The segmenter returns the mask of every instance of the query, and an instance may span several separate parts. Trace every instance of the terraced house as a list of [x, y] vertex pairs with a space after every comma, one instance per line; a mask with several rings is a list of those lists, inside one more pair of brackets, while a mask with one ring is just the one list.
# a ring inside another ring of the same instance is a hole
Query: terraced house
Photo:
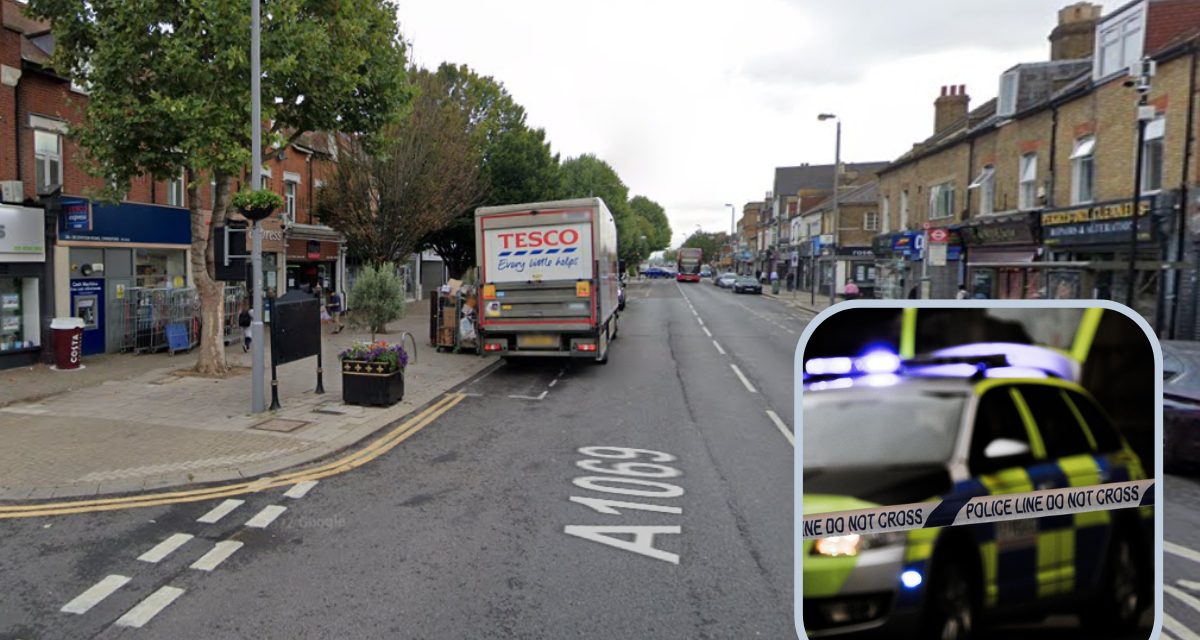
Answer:
[[[935, 133], [880, 172], [879, 206], [885, 232], [875, 239], [883, 296], [900, 297], [917, 288], [923, 297], [950, 298], [963, 283], [973, 296], [1002, 299], [1128, 299], [1131, 257], [1137, 274], [1133, 280], [1135, 307], [1165, 335], [1191, 335], [1197, 331], [1197, 189], [1200, 179], [1197, 163], [1198, 53], [1200, 49], [1200, 0], [1139, 0], [1104, 14], [1099, 6], [1083, 2], [1062, 9], [1051, 37], [1051, 60], [1015, 65], [999, 78], [999, 97], [971, 110], [966, 87], [945, 87], [935, 104]], [[1140, 110], [1140, 93], [1130, 72], [1146, 57], [1156, 64]], [[947, 247], [924, 246], [927, 223]], [[1145, 125], [1139, 154], [1139, 116]], [[1136, 245], [1132, 233], [1135, 210], [1138, 227]]]

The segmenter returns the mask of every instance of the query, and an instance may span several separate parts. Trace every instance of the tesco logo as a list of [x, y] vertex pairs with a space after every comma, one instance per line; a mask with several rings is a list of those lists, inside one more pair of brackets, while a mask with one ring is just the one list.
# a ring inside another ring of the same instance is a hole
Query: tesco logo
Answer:
[[533, 249], [543, 247], [555, 247], [575, 245], [580, 241], [579, 233], [571, 228], [565, 230], [535, 231], [497, 234], [503, 243], [503, 249]]

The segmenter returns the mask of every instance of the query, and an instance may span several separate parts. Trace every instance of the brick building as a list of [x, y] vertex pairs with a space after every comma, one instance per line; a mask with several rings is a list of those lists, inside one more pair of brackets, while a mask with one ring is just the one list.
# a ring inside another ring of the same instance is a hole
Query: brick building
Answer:
[[758, 221], [761, 209], [765, 206], [763, 202], [752, 202], [743, 205], [743, 215], [737, 223], [737, 237], [738, 241], [737, 258], [735, 262], [735, 272], [742, 274], [753, 271], [754, 258], [757, 252], [758, 240]]
[[[1137, 93], [1126, 85], [1130, 66], [1144, 55], [1154, 57], [1158, 66], [1148, 98], [1153, 117], [1147, 122], [1141, 195], [1138, 253], [1138, 311], [1163, 330], [1180, 323], [1194, 325], [1196, 290], [1194, 266], [1184, 273], [1162, 268], [1179, 262], [1180, 245], [1194, 236], [1174, 209], [1199, 182], [1196, 166], [1197, 46], [1200, 35], [1200, 0], [1139, 0], [1102, 17], [1100, 7], [1082, 2], [1063, 9], [1051, 38], [1051, 61], [1017, 65], [1001, 75], [999, 97], [971, 111], [964, 88], [945, 88], [935, 106], [935, 134], [881, 172], [880, 206], [886, 234], [875, 241], [889, 296], [901, 296], [926, 272], [931, 297], [952, 297], [960, 281], [981, 296], [996, 298], [1103, 298], [1124, 301], [1131, 241], [1137, 140]], [[945, 268], [922, 263], [920, 230], [925, 222], [948, 230], [950, 245]], [[1179, 295], [1180, 306], [1162, 302]]]
[[[104, 205], [90, 197], [105, 185], [85, 172], [85, 153], [67, 133], [70, 126], [81, 122], [88, 100], [87, 90], [57, 75], [48, 66], [55, 45], [48, 24], [24, 16], [22, 2], [0, 0], [0, 209], [2, 226], [10, 218], [27, 230], [36, 216], [45, 251], [40, 262], [11, 254], [0, 244], [0, 308], [10, 308], [0, 313], [0, 368], [50, 359], [49, 325], [51, 317], [72, 316], [85, 318], [84, 355], [128, 349], [132, 321], [126, 306], [137, 289], [168, 289], [185, 293], [194, 278], [188, 252], [193, 236], [184, 177], [163, 182], [146, 176], [134, 179], [122, 203]], [[336, 165], [336, 140], [322, 133], [302, 137], [263, 171], [264, 185], [284, 197], [287, 209], [264, 223], [264, 277], [268, 293], [320, 281], [329, 288], [344, 290], [345, 263], [342, 237], [312, 217], [316, 190]], [[206, 176], [199, 176], [201, 208], [211, 212], [216, 189]], [[54, 190], [58, 191], [62, 210], [56, 220], [43, 211]], [[236, 192], [248, 179], [248, 171], [231, 186]]]

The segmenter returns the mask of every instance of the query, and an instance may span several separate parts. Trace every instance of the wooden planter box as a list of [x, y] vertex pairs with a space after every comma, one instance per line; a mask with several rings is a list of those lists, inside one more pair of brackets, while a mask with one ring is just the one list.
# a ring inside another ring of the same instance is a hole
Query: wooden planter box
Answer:
[[376, 406], [390, 406], [402, 401], [404, 394], [404, 374], [402, 370], [388, 372], [385, 365], [360, 361], [342, 360], [342, 371], [343, 403], [351, 405]]

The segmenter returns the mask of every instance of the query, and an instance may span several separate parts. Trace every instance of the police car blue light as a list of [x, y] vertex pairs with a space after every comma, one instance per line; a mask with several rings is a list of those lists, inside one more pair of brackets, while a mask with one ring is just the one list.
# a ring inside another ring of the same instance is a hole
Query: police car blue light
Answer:
[[913, 589], [917, 587], [922, 583], [923, 579], [920, 573], [914, 570], [903, 571], [901, 575], [901, 582], [906, 588]]

